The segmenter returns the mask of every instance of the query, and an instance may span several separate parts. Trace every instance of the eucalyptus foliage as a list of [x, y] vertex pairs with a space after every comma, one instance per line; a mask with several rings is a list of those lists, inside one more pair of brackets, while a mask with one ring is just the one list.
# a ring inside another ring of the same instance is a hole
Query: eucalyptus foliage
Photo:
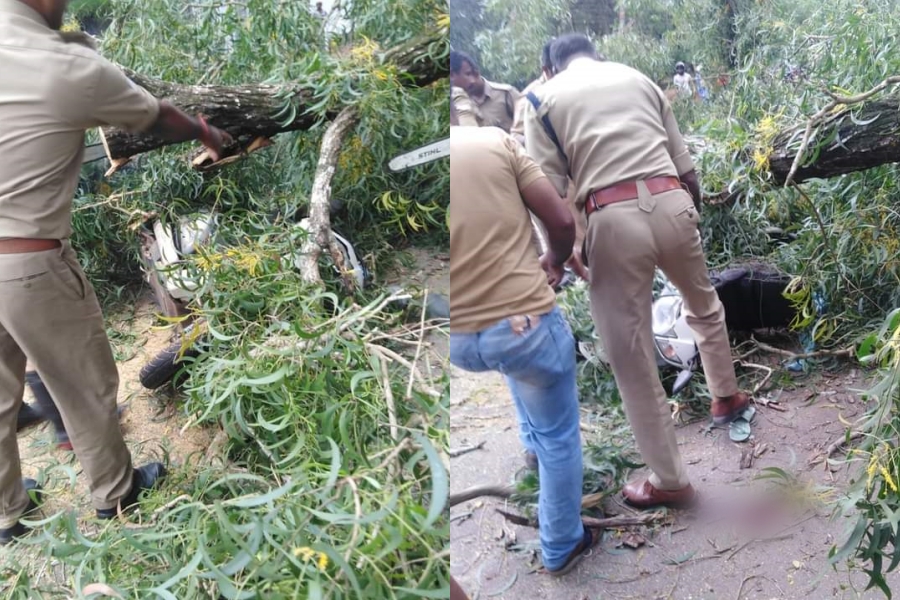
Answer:
[[[380, 267], [391, 246], [404, 244], [411, 238], [445, 244], [448, 240], [443, 216], [448, 202], [449, 162], [440, 160], [407, 172], [392, 174], [385, 168], [391, 157], [446, 136], [446, 81], [424, 89], [405, 87], [394, 69], [378, 64], [377, 54], [413, 38], [423, 30], [447, 26], [446, 8], [427, 0], [404, 2], [355, 2], [342, 9], [353, 30], [343, 35], [329, 35], [305, 3], [250, 0], [244, 3], [111, 0], [106, 4], [110, 23], [101, 38], [102, 54], [140, 73], [183, 84], [217, 84], [288, 83], [304, 85], [319, 101], [310, 109], [323, 120], [311, 130], [276, 136], [274, 146], [209, 176], [191, 169], [186, 156], [187, 146], [168, 147], [139, 157], [107, 181], [96, 172], [86, 175], [76, 205], [74, 241], [93, 281], [99, 283], [101, 296], [110, 289], [102, 284], [137, 281], [136, 241], [127, 228], [153, 212], [172, 217], [198, 207], [247, 210], [299, 218], [305, 214], [326, 116], [345, 106], [357, 106], [360, 122], [344, 145], [333, 185], [334, 221], [373, 264]], [[296, 114], [289, 97], [285, 99], [284, 119]], [[435, 60], [445, 60], [447, 47], [434, 47]], [[107, 255], [129, 255], [118, 261], [107, 261]]]

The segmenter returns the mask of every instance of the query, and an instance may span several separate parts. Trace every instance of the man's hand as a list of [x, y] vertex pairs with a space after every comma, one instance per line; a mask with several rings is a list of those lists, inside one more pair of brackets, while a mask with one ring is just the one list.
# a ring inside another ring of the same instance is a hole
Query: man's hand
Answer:
[[547, 276], [549, 286], [554, 289], [562, 282], [565, 272], [563, 264], [553, 264], [558, 262], [553, 252], [547, 252], [540, 257], [540, 263]]
[[209, 150], [210, 158], [215, 162], [219, 161], [222, 156], [223, 147], [230, 144], [234, 141], [227, 132], [216, 127], [208, 125], [202, 117], [198, 117], [201, 121], [201, 126], [204, 132], [199, 139], [204, 146]]
[[565, 266], [573, 271], [580, 278], [588, 282], [590, 281], [590, 275], [588, 270], [582, 262], [581, 249], [576, 246], [573, 250], [572, 256], [566, 261]]

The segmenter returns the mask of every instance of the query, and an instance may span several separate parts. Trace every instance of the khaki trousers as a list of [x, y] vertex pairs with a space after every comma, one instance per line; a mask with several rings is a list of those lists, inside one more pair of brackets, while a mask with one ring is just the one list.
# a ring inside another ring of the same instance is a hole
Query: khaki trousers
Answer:
[[699, 217], [689, 194], [678, 189], [651, 196], [643, 182], [638, 182], [639, 199], [606, 205], [589, 216], [584, 248], [589, 262], [592, 316], [607, 355], [642, 457], [652, 472], [649, 482], [659, 489], [672, 490], [686, 486], [689, 482], [680, 453], [666, 395], [659, 378], [651, 326], [652, 284], [656, 266], [660, 268], [683, 295], [686, 319], [696, 336], [709, 388], [714, 396], [728, 396], [738, 391], [725, 322], [724, 308], [710, 282], [697, 226]]
[[117, 414], [118, 373], [106, 333], [99, 303], [68, 242], [64, 240], [62, 248], [25, 254], [0, 254], [0, 528], [10, 527], [16, 522], [28, 504], [28, 498], [22, 484], [16, 428], [16, 418], [23, 399], [27, 356], [38, 372], [58, 407], [74, 450], [89, 480], [94, 508], [110, 509], [130, 491], [132, 476], [131, 457], [122, 435]]

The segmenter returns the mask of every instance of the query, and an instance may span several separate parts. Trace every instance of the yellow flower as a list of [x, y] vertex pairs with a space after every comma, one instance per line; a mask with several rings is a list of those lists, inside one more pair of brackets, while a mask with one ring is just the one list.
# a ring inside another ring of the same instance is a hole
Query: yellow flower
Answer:
[[873, 479], [878, 467], [878, 452], [873, 452], [871, 456], [869, 464], [866, 471], [867, 473], [867, 484], [866, 488], [868, 493], [870, 491]]
[[195, 260], [198, 266], [203, 270], [208, 272], [209, 271], [217, 269], [221, 264], [223, 257], [223, 255], [219, 253], [201, 253], [196, 256]]
[[302, 557], [306, 562], [316, 555], [316, 551], [308, 547], [299, 547], [294, 549], [292, 554], [296, 557]]
[[898, 492], [898, 488], [894, 480], [888, 470], [884, 466], [880, 466], [880, 471], [882, 476], [889, 486], [894, 492]]
[[754, 168], [759, 171], [767, 171], [769, 163], [769, 153], [758, 147], [753, 149], [752, 159]]
[[370, 62], [373, 60], [375, 53], [378, 49], [377, 43], [363, 35], [363, 43], [351, 49], [351, 57], [356, 60], [362, 63]]
[[319, 570], [323, 572], [325, 571], [329, 563], [328, 556], [323, 552], [316, 551], [308, 547], [299, 547], [293, 549], [293, 554], [295, 557], [302, 558], [306, 563], [314, 558], [316, 559], [316, 565]]

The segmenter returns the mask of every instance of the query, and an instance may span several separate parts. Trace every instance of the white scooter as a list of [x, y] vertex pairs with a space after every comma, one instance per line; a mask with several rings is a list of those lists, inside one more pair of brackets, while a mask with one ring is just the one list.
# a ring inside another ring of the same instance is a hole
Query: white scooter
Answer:
[[[175, 320], [181, 336], [152, 359], [140, 372], [141, 383], [148, 389], [155, 389], [170, 381], [180, 369], [183, 358], [198, 355], [200, 350], [194, 345], [182, 343], [182, 339], [194, 340], [193, 329], [203, 326], [192, 321], [188, 305], [202, 289], [204, 283], [186, 263], [201, 247], [215, 245], [218, 226], [218, 215], [209, 211], [183, 217], [173, 223], [164, 223], [157, 219], [141, 228], [142, 247], [141, 254], [146, 278], [152, 289], [158, 305], [165, 316]], [[350, 242], [338, 233], [331, 231], [341, 250], [345, 264], [361, 290], [369, 283], [369, 273]], [[303, 219], [294, 225], [291, 234], [298, 248], [309, 231], [309, 219]], [[288, 262], [299, 266], [300, 256], [299, 251], [287, 257]]]
[[[665, 277], [661, 271], [657, 271], [657, 278], [661, 281], [662, 289], [652, 304], [652, 327], [657, 367], [673, 367], [679, 370], [671, 394], [676, 395], [689, 383], [699, 362], [699, 351], [693, 332], [688, 325], [683, 310], [683, 300], [679, 291]], [[608, 367], [609, 361], [601, 340], [595, 331], [592, 340], [578, 340], [577, 345], [579, 354], [589, 361], [602, 363]]]
[[[724, 307], [728, 332], [747, 331], [770, 328], [782, 329], [789, 327], [796, 315], [796, 308], [782, 294], [792, 278], [767, 265], [751, 264], [710, 273], [710, 280]], [[671, 394], [676, 395], [687, 386], [700, 362], [699, 351], [693, 331], [687, 323], [682, 295], [659, 269], [656, 275], [661, 289], [653, 302], [651, 324], [658, 367], [673, 367], [679, 370]], [[600, 339], [594, 334], [593, 340], [578, 340], [579, 353], [588, 360], [609, 364]]]

